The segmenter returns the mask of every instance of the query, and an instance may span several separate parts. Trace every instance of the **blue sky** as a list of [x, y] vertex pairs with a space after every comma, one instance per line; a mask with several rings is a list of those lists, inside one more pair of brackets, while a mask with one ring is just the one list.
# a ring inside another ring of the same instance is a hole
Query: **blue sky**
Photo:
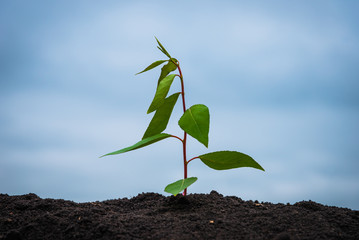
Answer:
[[[189, 176], [196, 176], [200, 179], [189, 188], [189, 193], [208, 193], [215, 190], [225, 195], [234, 195], [244, 199], [288, 203], [311, 199], [324, 204], [359, 209], [359, 176], [357, 172], [359, 149], [359, 82], [359, 26], [358, 1], [284, 1], [184, 1], [175, 4], [164, 1], [63, 1], [59, 2], [37, 1], [1, 1], [0, 9], [0, 192], [13, 195], [33, 192], [44, 198], [61, 198], [82, 202], [134, 196], [142, 192], [156, 192], [166, 195], [163, 190], [166, 185], [182, 177], [181, 145], [176, 139], [169, 139], [139, 150], [116, 156], [98, 159], [100, 155], [131, 145], [140, 140], [152, 116], [145, 114], [155, 92], [159, 69], [137, 76], [133, 75], [155, 60], [164, 59], [162, 53], [157, 50], [154, 36], [158, 37], [170, 53], [180, 61], [184, 75], [187, 106], [202, 103], [209, 107], [211, 115], [209, 146], [208, 150], [193, 139], [189, 140], [188, 157], [219, 150], [234, 150], [250, 154], [265, 168], [266, 172], [248, 168], [220, 171], [209, 169], [198, 160], [189, 164]], [[177, 122], [182, 113], [178, 103], [166, 132], [181, 135]], [[179, 83], [175, 81], [170, 91], [179, 91]]]

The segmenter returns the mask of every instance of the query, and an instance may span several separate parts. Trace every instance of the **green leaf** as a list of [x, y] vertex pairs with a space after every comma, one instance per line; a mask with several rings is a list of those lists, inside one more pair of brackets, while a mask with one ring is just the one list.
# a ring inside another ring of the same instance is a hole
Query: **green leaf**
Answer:
[[170, 55], [163, 46], [155, 36], [157, 42], [159, 45], [159, 47], [158, 47], [164, 54], [170, 58], [172, 57]]
[[209, 110], [205, 105], [201, 104], [196, 104], [198, 105], [194, 105], [185, 111], [185, 112], [180, 119], [178, 123], [181, 128], [190, 135], [196, 139], [201, 143], [208, 147], [208, 143], [209, 125], [210, 119]]
[[164, 191], [168, 193], [172, 194], [175, 196], [179, 193], [187, 188], [195, 182], [199, 178], [195, 177], [189, 177], [191, 178], [182, 179], [168, 185], [166, 187]]
[[158, 61], [157, 61], [151, 64], [142, 71], [138, 73], [135, 74], [137, 75], [150, 70], [162, 64], [163, 63], [169, 61], [167, 60], [160, 60]]
[[166, 129], [168, 122], [174, 107], [177, 101], [178, 97], [180, 93], [175, 93], [164, 100], [164, 103], [158, 108], [153, 117], [143, 137], [143, 139], [157, 134], [160, 133]]
[[205, 154], [198, 157], [205, 164], [209, 167], [214, 169], [217, 170], [225, 170], [235, 168], [246, 167], [250, 167], [265, 171], [253, 158], [245, 154], [239, 152], [233, 151], [217, 151], [219, 152], [214, 152]]
[[170, 58], [170, 55], [164, 51], [161, 47], [157, 46], [158, 49], [163, 53]]
[[160, 76], [158, 80], [158, 85], [162, 79], [166, 77], [169, 73], [176, 70], [177, 69], [177, 65], [173, 62], [176, 62], [177, 64], [177, 60], [174, 58], [173, 57], [170, 61], [161, 68], [161, 72]]
[[156, 110], [163, 104], [165, 99], [167, 95], [174, 78], [175, 78], [176, 75], [174, 74], [170, 74], [172, 75], [169, 75], [162, 80], [157, 87], [157, 89], [153, 100], [147, 112], [148, 113], [150, 113]]
[[114, 155], [123, 153], [137, 149], [141, 148], [146, 146], [164, 139], [172, 136], [172, 135], [164, 133], [162, 133], [144, 139], [129, 147], [113, 152], [100, 156], [102, 157], [110, 155]]

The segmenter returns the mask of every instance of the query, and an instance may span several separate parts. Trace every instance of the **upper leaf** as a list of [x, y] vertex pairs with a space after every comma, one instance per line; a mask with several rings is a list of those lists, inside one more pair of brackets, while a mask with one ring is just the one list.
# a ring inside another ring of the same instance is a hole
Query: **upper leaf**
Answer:
[[170, 58], [172, 57], [170, 55], [167, 51], [155, 36], [157, 42], [159, 45], [159, 47], [158, 47], [164, 54]]
[[214, 152], [205, 154], [198, 157], [205, 164], [209, 167], [218, 170], [223, 170], [242, 167], [250, 167], [254, 168], [265, 171], [264, 170], [253, 158], [245, 154], [239, 152], [233, 151], [217, 151], [219, 152]]
[[123, 153], [134, 150], [140, 148], [141, 148], [156, 142], [172, 136], [172, 135], [164, 133], [162, 133], [144, 139], [129, 147], [113, 152], [100, 156], [102, 157], [110, 155], [114, 155]]
[[150, 70], [162, 64], [163, 63], [169, 61], [167, 60], [159, 60], [151, 64], [142, 71], [138, 73], [135, 74], [137, 75]]
[[167, 95], [174, 78], [175, 78], [176, 75], [175, 74], [171, 74], [166, 77], [158, 84], [156, 92], [153, 100], [147, 112], [148, 113], [150, 113], [156, 110], [164, 103], [164, 99], [165, 99]]
[[205, 105], [201, 104], [196, 104], [198, 105], [194, 105], [185, 111], [185, 112], [180, 119], [178, 123], [181, 128], [190, 135], [196, 139], [207, 147], [208, 147], [208, 143], [209, 125], [210, 119], [209, 110]]
[[175, 196], [179, 193], [187, 188], [194, 183], [197, 179], [197, 177], [189, 177], [191, 178], [182, 179], [168, 185], [166, 187], [164, 191], [172, 194]]
[[175, 93], [164, 100], [164, 103], [158, 108], [153, 117], [143, 137], [143, 139], [157, 134], [160, 133], [166, 129], [168, 122], [174, 107], [177, 101], [178, 97], [180, 93]]
[[167, 64], [166, 64], [161, 68], [161, 72], [160, 76], [158, 80], [158, 85], [162, 79], [166, 77], [169, 73], [176, 70], [177, 69], [177, 65], [174, 63], [177, 63], [177, 60], [174, 58], [173, 58], [169, 60]]

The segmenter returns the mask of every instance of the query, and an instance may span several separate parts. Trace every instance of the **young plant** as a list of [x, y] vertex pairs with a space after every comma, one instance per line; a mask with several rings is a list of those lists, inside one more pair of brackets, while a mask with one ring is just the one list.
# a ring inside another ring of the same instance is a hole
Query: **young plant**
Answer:
[[[213, 169], [218, 170], [224, 170], [242, 167], [250, 167], [265, 171], [254, 159], [247, 155], [236, 151], [221, 151], [213, 152], [194, 157], [188, 160], [186, 151], [187, 141], [187, 135], [191, 136], [208, 148], [208, 143], [209, 125], [210, 119], [209, 110], [204, 104], [196, 104], [187, 109], [185, 102], [185, 96], [183, 75], [181, 70], [179, 61], [171, 56], [157, 39], [158, 49], [169, 58], [166, 60], [160, 60], [153, 63], [135, 75], [145, 72], [163, 64], [159, 78], [157, 83], [157, 87], [155, 95], [148, 109], [147, 114], [155, 112], [153, 117], [143, 136], [142, 140], [129, 147], [103, 155], [102, 157], [106, 156], [119, 154], [141, 148], [167, 138], [172, 137], [181, 141], [183, 149], [184, 178], [177, 181], [166, 186], [164, 191], [175, 195], [183, 191], [184, 197], [187, 193], [187, 188], [197, 180], [197, 177], [187, 177], [187, 167], [190, 162], [196, 159], [200, 159], [204, 164]], [[183, 114], [177, 123], [184, 132], [183, 138], [163, 132], [166, 128], [172, 112], [180, 94], [182, 99]], [[171, 85], [176, 77], [180, 78], [181, 87], [181, 91], [173, 94], [167, 97]], [[169, 74], [177, 69], [179, 74]]]

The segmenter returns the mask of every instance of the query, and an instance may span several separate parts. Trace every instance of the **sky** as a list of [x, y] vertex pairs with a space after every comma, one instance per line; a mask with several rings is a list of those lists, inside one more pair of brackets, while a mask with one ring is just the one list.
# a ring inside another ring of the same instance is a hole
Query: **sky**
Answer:
[[[288, 1], [282, 0], [260, 1], [183, 1], [176, 3], [164, 1], [24, 1], [15, 0], [0, 2], [0, 193], [12, 195], [34, 193], [43, 198], [58, 198], [81, 202], [131, 197], [143, 192], [154, 192], [169, 196], [163, 190], [166, 185], [183, 177], [182, 151], [180, 142], [172, 137], [147, 147], [120, 155], [98, 158], [102, 155], [132, 145], [140, 140], [152, 117], [147, 111], [156, 89], [160, 68], [134, 76], [154, 61], [167, 58], [156, 48], [155, 35], [174, 58], [179, 60], [183, 72], [187, 107], [196, 104], [205, 104], [210, 110], [210, 129], [208, 150], [194, 139], [188, 138], [188, 158], [215, 151], [228, 150], [243, 152], [253, 157], [267, 171], [245, 168], [217, 171], [209, 168], [197, 159], [190, 163], [188, 175], [198, 177], [198, 181], [188, 189], [188, 193], [208, 193], [214, 190], [226, 196], [236, 196], [243, 199], [277, 203], [293, 203], [310, 199], [322, 204], [359, 210], [359, 93], [359, 28], [359, 1], [320, 0], [316, 1]], [[177, 123], [183, 112], [179, 100], [165, 132], [179, 136], [183, 134]], [[175, 80], [169, 93], [180, 91], [180, 82]]]

